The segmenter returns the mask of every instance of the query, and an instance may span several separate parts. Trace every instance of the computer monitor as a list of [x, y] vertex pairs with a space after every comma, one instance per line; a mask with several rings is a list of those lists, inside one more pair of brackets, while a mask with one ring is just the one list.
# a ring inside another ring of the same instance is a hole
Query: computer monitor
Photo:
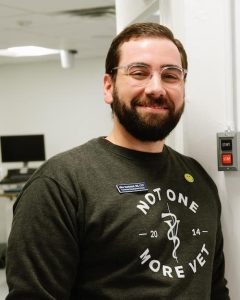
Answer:
[[44, 135], [40, 134], [37, 135], [22, 135], [2, 136], [0, 137], [2, 162], [6, 163], [17, 162], [23, 162], [26, 169], [28, 162], [45, 161], [45, 154]]

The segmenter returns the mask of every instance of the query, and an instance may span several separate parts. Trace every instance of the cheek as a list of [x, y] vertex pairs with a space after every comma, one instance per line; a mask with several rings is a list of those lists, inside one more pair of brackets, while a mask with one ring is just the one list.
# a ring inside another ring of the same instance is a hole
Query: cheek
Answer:
[[144, 90], [145, 89], [137, 87], [139, 88], [128, 86], [130, 85], [125, 84], [117, 85], [116, 83], [116, 85], [118, 96], [121, 102], [125, 103], [128, 106], [130, 106], [131, 101], [136, 98], [140, 98], [143, 97], [144, 91]]
[[185, 92], [184, 89], [180, 89], [182, 90], [172, 90], [168, 92], [168, 96], [170, 100], [171, 99], [175, 104], [177, 108], [178, 107], [182, 106], [182, 105], [184, 101], [185, 96]]

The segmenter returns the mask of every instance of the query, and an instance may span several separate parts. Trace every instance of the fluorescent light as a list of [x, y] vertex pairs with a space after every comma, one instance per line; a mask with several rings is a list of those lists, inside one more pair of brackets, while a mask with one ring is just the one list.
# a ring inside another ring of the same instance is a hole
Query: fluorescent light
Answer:
[[21, 47], [15, 47], [4, 49], [0, 49], [0, 56], [15, 57], [24, 57], [41, 56], [46, 55], [59, 54], [60, 52], [59, 50], [55, 49], [46, 48], [34, 46], [23, 46]]

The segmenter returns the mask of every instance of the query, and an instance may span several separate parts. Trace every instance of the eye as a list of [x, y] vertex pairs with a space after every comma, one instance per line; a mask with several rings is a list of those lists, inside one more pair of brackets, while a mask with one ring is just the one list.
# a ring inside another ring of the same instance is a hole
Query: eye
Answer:
[[181, 70], [175, 69], [166, 69], [162, 71], [161, 76], [162, 80], [166, 81], [167, 82], [177, 82], [181, 80], [182, 78], [182, 74]]
[[135, 79], [140, 80], [142, 80], [148, 78], [150, 76], [150, 72], [146, 67], [132, 66], [131, 66], [128, 71], [128, 75]]
[[178, 80], [178, 78], [175, 74], [169, 73], [163, 73], [162, 75], [162, 79], [171, 81], [172, 79], [172, 81], [177, 80]]

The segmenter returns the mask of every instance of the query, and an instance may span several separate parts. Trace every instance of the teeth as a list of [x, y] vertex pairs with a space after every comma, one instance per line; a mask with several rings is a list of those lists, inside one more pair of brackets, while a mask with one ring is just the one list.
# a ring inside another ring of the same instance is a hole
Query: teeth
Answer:
[[152, 105], [154, 106], [150, 106], [150, 107], [162, 109], [166, 109], [166, 107], [162, 106]]
[[152, 104], [154, 105], [146, 104], [140, 104], [139, 106], [151, 108], [162, 109], [168, 109], [168, 107], [164, 105], [160, 105], [154, 104], [156, 105]]

